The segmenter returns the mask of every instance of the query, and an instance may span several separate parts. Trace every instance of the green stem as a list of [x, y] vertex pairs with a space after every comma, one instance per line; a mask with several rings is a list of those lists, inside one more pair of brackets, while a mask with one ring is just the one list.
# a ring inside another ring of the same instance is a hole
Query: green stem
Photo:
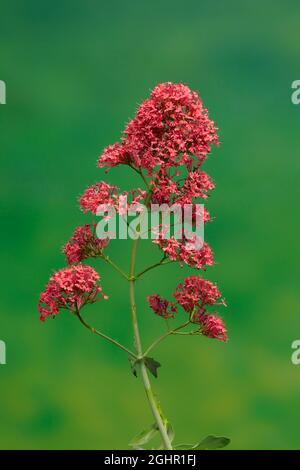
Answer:
[[140, 168], [138, 169], [133, 166], [129, 164], [128, 166], [134, 170], [134, 171], [140, 175], [143, 180], [143, 181], [149, 191], [150, 187], [149, 184], [145, 177]]
[[145, 184], [148, 189], [149, 190], [150, 190], [150, 186], [143, 173], [141, 169], [140, 169], [139, 173], [143, 180]]
[[165, 256], [163, 259], [156, 263], [150, 266], [142, 271], [136, 275], [136, 279], [140, 278], [142, 275], [151, 270], [159, 266], [165, 265], [173, 262], [173, 260], [166, 260], [165, 262]]
[[197, 329], [192, 331], [186, 332], [175, 332], [172, 334], [179, 335], [186, 335], [184, 336], [198, 335], [200, 334], [199, 329], [199, 328]]
[[178, 330], [182, 329], [188, 325], [189, 325], [190, 321], [188, 321], [184, 323], [173, 329], [168, 331], [162, 335], [150, 345], [148, 349], [144, 352], [144, 356], [148, 356], [149, 352], [153, 349], [161, 342], [166, 338], [171, 335], [174, 334], [176, 334]]
[[172, 446], [165, 426], [158, 408], [156, 400], [152, 390], [148, 374], [143, 357], [141, 341], [138, 324], [135, 297], [135, 266], [138, 243], [139, 239], [133, 241], [131, 258], [129, 288], [130, 295], [131, 313], [135, 344], [137, 355], [139, 359], [141, 373], [145, 391], [147, 396], [152, 413], [160, 433], [165, 449], [172, 450]]
[[103, 254], [102, 253], [101, 257], [104, 261], [110, 265], [120, 274], [127, 280], [128, 280], [128, 275], [123, 271], [112, 261], [111, 261], [109, 257]]
[[104, 334], [88, 324], [83, 318], [80, 314], [78, 310], [75, 314], [83, 325], [94, 334], [103, 338], [116, 346], [127, 353], [128, 355], [137, 360], [138, 359], [136, 355], [137, 354], [135, 354], [120, 343], [114, 339]]

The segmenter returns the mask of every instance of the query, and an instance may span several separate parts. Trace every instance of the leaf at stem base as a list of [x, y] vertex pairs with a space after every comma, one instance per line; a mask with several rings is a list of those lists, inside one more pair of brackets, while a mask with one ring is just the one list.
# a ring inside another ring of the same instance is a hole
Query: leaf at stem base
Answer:
[[136, 450], [138, 450], [142, 448], [142, 446], [146, 444], [153, 439], [156, 435], [158, 431], [158, 428], [156, 424], [152, 424], [151, 427], [143, 431], [134, 437], [129, 444], [129, 446]]
[[157, 378], [157, 369], [162, 366], [161, 365], [161, 364], [152, 358], [148, 357], [145, 357], [144, 360], [145, 365], [154, 377]]

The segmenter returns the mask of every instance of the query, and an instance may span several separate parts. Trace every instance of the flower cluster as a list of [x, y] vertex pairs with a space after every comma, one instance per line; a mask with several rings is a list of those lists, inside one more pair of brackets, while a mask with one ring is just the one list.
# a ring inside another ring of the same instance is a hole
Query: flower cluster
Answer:
[[[204, 243], [202, 249], [197, 249], [197, 241], [194, 237], [189, 239], [185, 237], [181, 240], [176, 238], [173, 236], [169, 238], [159, 238], [153, 241], [153, 243], [157, 244], [163, 251], [168, 258], [173, 261], [177, 261], [180, 263], [184, 263], [191, 267], [199, 269], [203, 269], [207, 266], [212, 266], [214, 263], [214, 259], [212, 251], [208, 244]], [[202, 240], [198, 242], [202, 244]]]
[[183, 192], [183, 198], [201, 198], [206, 199], [208, 196], [208, 191], [212, 190], [216, 187], [206, 172], [202, 171], [189, 172], [189, 173], [185, 181], [182, 192]]
[[203, 335], [211, 338], [226, 342], [228, 340], [227, 331], [224, 323], [222, 319], [214, 315], [210, 314], [204, 314], [204, 313], [198, 316], [198, 322], [200, 326], [200, 330]]
[[38, 306], [40, 318], [43, 322], [47, 317], [52, 317], [58, 314], [60, 309], [66, 309], [73, 313], [80, 310], [86, 304], [93, 303], [102, 298], [107, 298], [102, 293], [102, 289], [98, 282], [100, 278], [99, 274], [91, 267], [86, 265], [78, 264], [61, 270], [55, 273], [50, 279], [45, 290], [41, 293]]
[[100, 256], [103, 250], [109, 243], [109, 238], [100, 239], [95, 235], [96, 224], [86, 224], [76, 229], [73, 235], [64, 247], [63, 250], [66, 256], [67, 264], [77, 263], [89, 258], [94, 257]]
[[146, 299], [149, 303], [150, 304], [150, 308], [158, 315], [166, 319], [173, 318], [175, 313], [177, 312], [177, 309], [175, 305], [174, 305], [170, 302], [164, 299], [162, 299], [160, 295], [156, 294], [151, 296], [150, 296]]
[[153, 192], [151, 200], [152, 203], [161, 204], [165, 203], [171, 205], [175, 203], [182, 206], [185, 204], [192, 204], [194, 198], [199, 198], [206, 199], [210, 190], [214, 190], [215, 186], [211, 179], [206, 172], [197, 170], [188, 172], [187, 176], [177, 180], [173, 177], [166, 175], [156, 175], [158, 176], [153, 182]]
[[[146, 169], [152, 193], [150, 202], [157, 204], [178, 204], [182, 207], [186, 204], [192, 204], [195, 198], [206, 199], [210, 190], [214, 189], [214, 184], [209, 176], [199, 168], [209, 153], [212, 145], [218, 145], [217, 130], [213, 122], [209, 119], [207, 111], [198, 95], [183, 84], [175, 84], [169, 82], [158, 85], [152, 92], [151, 96], [140, 105], [134, 118], [126, 127], [121, 142], [108, 146], [98, 160], [98, 167], [110, 168], [122, 164], [128, 165], [140, 172]], [[166, 240], [156, 242], [166, 253], [170, 253], [170, 258], [187, 264], [198, 269], [213, 263], [211, 249], [206, 246], [202, 252], [187, 250], [185, 239], [180, 243], [171, 239], [166, 244]], [[204, 223], [210, 220], [210, 215], [205, 208], [204, 213]], [[197, 210], [194, 205], [191, 223], [195, 223]]]
[[211, 282], [202, 278], [199, 276], [190, 276], [185, 279], [183, 283], [178, 285], [174, 293], [174, 296], [178, 303], [186, 312], [191, 313], [198, 308], [202, 309], [205, 305], [216, 305], [219, 299], [219, 303], [224, 305], [225, 303], [223, 299], [221, 299], [221, 294], [217, 286]]
[[207, 312], [207, 307], [217, 305], [226, 305], [218, 288], [213, 283], [198, 276], [189, 276], [183, 282], [177, 286], [173, 295], [175, 303], [162, 298], [158, 295], [153, 295], [147, 298], [151, 309], [158, 315], [167, 319], [173, 317], [177, 310], [177, 306], [181, 306], [185, 312], [189, 313], [189, 318], [191, 323], [199, 325], [199, 332], [205, 336], [223, 341], [227, 341], [227, 335], [226, 328], [221, 318]]
[[192, 168], [193, 164], [197, 167], [204, 161], [213, 144], [218, 144], [218, 138], [214, 124], [209, 118], [206, 110], [197, 94], [184, 85], [167, 82], [159, 85], [153, 90], [150, 97], [141, 104], [134, 119], [127, 125], [121, 142], [106, 148], [103, 154], [99, 157], [98, 166], [109, 168], [122, 164], [126, 164], [138, 169], [146, 169], [149, 175], [156, 174], [155, 168], [161, 174], [166, 174], [169, 169], [185, 165], [188, 169]]
[[145, 191], [139, 188], [129, 191], [125, 191], [119, 194], [118, 193], [119, 188], [108, 184], [104, 182], [99, 182], [87, 188], [79, 200], [80, 207], [85, 212], [91, 212], [96, 215], [99, 209], [103, 212], [109, 212], [112, 207], [121, 215], [128, 211], [131, 207], [135, 207], [145, 196]]
[[117, 196], [117, 192], [118, 188], [102, 181], [87, 188], [79, 200], [80, 208], [85, 212], [91, 212], [96, 215], [99, 206], [106, 206], [115, 205]]

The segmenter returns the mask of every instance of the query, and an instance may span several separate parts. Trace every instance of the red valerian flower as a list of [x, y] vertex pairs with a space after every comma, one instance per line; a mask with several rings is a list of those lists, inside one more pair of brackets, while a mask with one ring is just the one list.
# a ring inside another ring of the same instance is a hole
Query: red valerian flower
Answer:
[[60, 309], [66, 309], [73, 313], [80, 310], [84, 305], [93, 303], [103, 298], [108, 298], [102, 292], [102, 288], [98, 282], [100, 278], [99, 274], [91, 267], [83, 264], [78, 264], [61, 270], [55, 273], [50, 279], [45, 290], [41, 293], [38, 307], [40, 314], [40, 318], [43, 322], [47, 317], [52, 317], [58, 314]]
[[189, 266], [198, 269], [203, 269], [208, 266], [212, 266], [214, 264], [214, 260], [213, 253], [210, 247], [207, 243], [204, 243], [203, 248], [199, 249], [193, 248], [194, 244], [196, 247], [197, 243], [194, 239], [195, 238], [191, 238], [186, 240], [186, 242], [182, 245], [180, 253], [180, 257], [183, 262]]
[[203, 335], [211, 338], [226, 342], [228, 340], [227, 331], [224, 323], [222, 319], [216, 316], [209, 314], [202, 313], [198, 316], [197, 321], [200, 325], [200, 330]]
[[206, 207], [200, 207], [202, 206], [198, 204], [194, 204], [192, 207], [192, 218], [191, 222], [190, 222], [187, 217], [187, 222], [194, 226], [196, 226], [195, 225], [199, 219], [205, 224], [206, 223], [211, 221], [211, 216]]
[[119, 194], [118, 193], [119, 188], [108, 184], [104, 182], [99, 182], [87, 188], [79, 200], [80, 207], [85, 212], [91, 212], [96, 215], [99, 208], [103, 212], [112, 208], [118, 213], [122, 214], [134, 207], [144, 199], [146, 192], [139, 188], [129, 191], [125, 191]]
[[77, 263], [86, 259], [99, 256], [109, 243], [109, 238], [101, 239], [97, 237], [95, 232], [96, 228], [96, 224], [94, 223], [90, 225], [86, 224], [80, 227], [76, 228], [73, 235], [64, 247], [63, 250], [66, 256], [67, 264]]
[[185, 279], [183, 283], [179, 284], [173, 294], [179, 305], [181, 305], [184, 310], [189, 313], [193, 312], [196, 307], [201, 309], [205, 306], [210, 305], [216, 305], [217, 303], [225, 305], [224, 301], [221, 297], [221, 293], [215, 284], [198, 276], [190, 276]]
[[100, 205], [114, 205], [117, 192], [118, 188], [102, 181], [95, 184], [85, 190], [84, 194], [80, 197], [79, 202], [81, 209], [85, 212], [89, 211], [96, 215], [97, 210]]
[[176, 181], [173, 181], [169, 176], [165, 175], [159, 175], [153, 183], [153, 186], [151, 199], [151, 203], [156, 204], [167, 204], [171, 205], [176, 202], [179, 197], [180, 193], [180, 189]]
[[150, 308], [158, 315], [166, 319], [173, 318], [177, 310], [175, 306], [170, 302], [164, 299], [162, 299], [160, 295], [156, 294], [151, 296], [150, 296], [146, 299], [149, 303], [150, 304]]
[[208, 191], [212, 190], [216, 187], [208, 175], [203, 171], [196, 171], [192, 172], [189, 172], [182, 190], [184, 198], [185, 193], [190, 199], [194, 197], [195, 198], [199, 197], [205, 199], [208, 197]]
[[117, 212], [121, 215], [124, 215], [132, 210], [138, 213], [141, 208], [141, 201], [143, 202], [146, 196], [146, 191], [139, 188], [136, 189], [122, 192], [116, 199], [116, 203], [115, 207]]
[[212, 145], [218, 145], [218, 138], [215, 125], [209, 118], [207, 111], [197, 93], [193, 92], [185, 85], [168, 82], [159, 85], [153, 90], [150, 97], [141, 104], [134, 119], [130, 121], [125, 130], [122, 142], [106, 148], [103, 154], [99, 157], [98, 166], [109, 168], [121, 164], [128, 164], [137, 169], [145, 168], [151, 176], [155, 171], [155, 167], [159, 166], [160, 172], [164, 172], [169, 168], [184, 165], [190, 170], [193, 164], [197, 167], [204, 161], [210, 151]]
[[200, 198], [207, 199], [209, 190], [214, 190], [215, 186], [208, 174], [203, 171], [192, 171], [187, 173], [187, 177], [177, 180], [165, 174], [157, 173], [154, 181], [153, 182], [153, 190], [151, 199], [151, 203], [160, 204], [166, 203], [170, 205], [177, 203], [182, 206], [185, 204], [193, 204], [193, 198]]
[[151, 309], [158, 315], [166, 319], [173, 318], [177, 310], [177, 305], [179, 305], [190, 315], [190, 323], [199, 325], [199, 329], [194, 334], [200, 333], [210, 338], [214, 338], [223, 341], [227, 341], [227, 333], [225, 325], [222, 319], [207, 312], [207, 306], [211, 306], [219, 304], [225, 304], [220, 292], [216, 285], [198, 276], [190, 276], [184, 280], [184, 282], [178, 285], [173, 295], [176, 300], [176, 303], [163, 299], [157, 294], [151, 296], [147, 298]]
[[126, 154], [126, 151], [124, 151], [124, 147], [121, 143], [117, 143], [110, 145], [105, 148], [101, 158], [101, 165], [99, 161], [97, 166], [102, 167], [107, 166], [105, 167], [110, 168], [116, 166], [120, 164], [130, 164], [130, 159], [129, 155]]
[[183, 262], [189, 266], [199, 269], [203, 269], [207, 266], [212, 266], [214, 263], [214, 259], [212, 251], [210, 247], [206, 242], [201, 249], [197, 249], [197, 244], [193, 238], [184, 238], [183, 240], [177, 239], [173, 236], [169, 238], [159, 238], [153, 241], [153, 243], [157, 244], [170, 259], [170, 260], [177, 261], [181, 263]]

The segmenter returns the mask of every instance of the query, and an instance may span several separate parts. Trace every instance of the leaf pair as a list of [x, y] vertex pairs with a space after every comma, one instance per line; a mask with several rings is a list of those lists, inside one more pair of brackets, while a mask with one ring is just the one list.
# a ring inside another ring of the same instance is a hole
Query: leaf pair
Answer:
[[[221, 449], [225, 447], [230, 443], [230, 439], [223, 437], [218, 437], [210, 435], [201, 441], [195, 444], [179, 444], [174, 446], [174, 450], [214, 450]], [[136, 450], [144, 450], [143, 446], [147, 444], [154, 439], [157, 435], [159, 430], [157, 424], [153, 424], [151, 427], [143, 431], [133, 438], [129, 445], [131, 447]], [[172, 425], [167, 420], [163, 423], [165, 424], [170, 441], [172, 442], [175, 436], [175, 434]], [[159, 450], [164, 448], [162, 443], [157, 449]]]
[[148, 443], [155, 437], [158, 431], [158, 428], [156, 424], [153, 424], [150, 428], [143, 431], [134, 437], [129, 444], [130, 448], [131, 447], [135, 450], [143, 450], [142, 446]]
[[[143, 359], [144, 363], [147, 368], [156, 379], [158, 377], [157, 373], [157, 369], [162, 366], [161, 365], [161, 364], [154, 359], [150, 357], [144, 357]], [[129, 358], [131, 366], [131, 369], [134, 376], [137, 377], [137, 365], [139, 361], [137, 360], [133, 360], [130, 358]]]
[[[134, 437], [129, 444], [129, 446], [133, 448], [135, 450], [144, 450], [144, 446], [154, 439], [158, 434], [159, 430], [157, 425], [156, 423], [152, 425], [151, 426], [151, 427], [143, 431]], [[166, 420], [164, 424], [165, 424], [168, 435], [171, 442], [173, 441], [175, 434], [172, 425], [167, 421]], [[164, 449], [164, 447], [162, 443], [157, 449]]]

